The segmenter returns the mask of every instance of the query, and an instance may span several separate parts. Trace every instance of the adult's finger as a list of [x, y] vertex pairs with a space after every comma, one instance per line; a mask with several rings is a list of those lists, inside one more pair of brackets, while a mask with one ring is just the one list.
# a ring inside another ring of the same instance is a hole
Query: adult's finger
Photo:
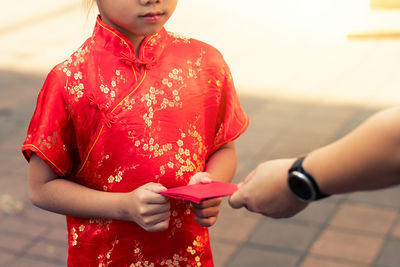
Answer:
[[230, 196], [228, 200], [229, 204], [232, 208], [236, 209], [243, 208], [241, 207], [245, 206], [245, 201], [242, 193], [242, 189], [240, 187], [240, 189]]

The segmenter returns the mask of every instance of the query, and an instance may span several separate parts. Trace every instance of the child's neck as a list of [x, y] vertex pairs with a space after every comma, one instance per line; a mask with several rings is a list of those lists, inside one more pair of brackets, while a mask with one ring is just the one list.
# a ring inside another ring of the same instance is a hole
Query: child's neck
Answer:
[[138, 58], [139, 58], [139, 50], [142, 43], [145, 37], [141, 36], [140, 37], [132, 38], [130, 38], [128, 37], [132, 44], [134, 48], [135, 52], [135, 57]]
[[145, 37], [146, 36], [140, 35], [138, 35], [128, 31], [111, 22], [107, 17], [103, 16], [102, 15], [102, 20], [107, 24], [116, 29], [128, 38], [131, 42], [135, 50], [135, 57], [139, 58], [139, 52], [140, 46], [143, 41]]

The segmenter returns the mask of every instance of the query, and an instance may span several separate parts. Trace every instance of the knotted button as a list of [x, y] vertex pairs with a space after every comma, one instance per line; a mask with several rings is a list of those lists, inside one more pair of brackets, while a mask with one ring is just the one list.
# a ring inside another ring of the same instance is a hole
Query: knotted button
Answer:
[[95, 108], [99, 111], [102, 117], [102, 120], [107, 127], [111, 128], [112, 124], [114, 124], [115, 123], [117, 118], [116, 117], [114, 114], [110, 113], [107, 112], [107, 109], [105, 105], [104, 104], [100, 104], [96, 99], [93, 94], [89, 96], [90, 105]]
[[156, 62], [155, 63], [155, 58], [144, 58], [140, 59], [123, 52], [121, 52], [120, 55], [120, 59], [125, 63], [133, 66], [135, 70], [139, 71], [142, 67], [148, 70], [154, 67]]

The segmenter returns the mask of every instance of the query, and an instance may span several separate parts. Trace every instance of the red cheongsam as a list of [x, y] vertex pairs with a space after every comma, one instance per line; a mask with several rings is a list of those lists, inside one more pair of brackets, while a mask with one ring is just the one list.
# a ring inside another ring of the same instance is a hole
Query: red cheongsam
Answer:
[[[96, 190], [111, 192], [129, 192], [149, 182], [160, 183], [168, 188], [187, 184], [194, 173], [204, 171], [206, 162], [210, 155], [223, 145], [236, 139], [248, 127], [248, 120], [239, 103], [228, 67], [218, 51], [205, 43], [168, 32], [164, 29], [152, 36], [146, 37], [140, 47], [138, 59], [130, 41], [118, 31], [107, 25], [98, 17], [93, 35], [68, 59], [54, 68], [48, 75], [38, 97], [37, 106], [29, 127], [27, 137], [22, 147], [23, 153], [28, 160], [33, 152], [43, 159], [59, 176]], [[67, 217], [69, 247], [68, 266], [213, 266], [208, 230], [196, 222], [188, 202], [171, 199], [171, 215], [169, 228], [165, 231], [153, 233], [146, 231], [133, 222], [97, 218], [87, 219]]]

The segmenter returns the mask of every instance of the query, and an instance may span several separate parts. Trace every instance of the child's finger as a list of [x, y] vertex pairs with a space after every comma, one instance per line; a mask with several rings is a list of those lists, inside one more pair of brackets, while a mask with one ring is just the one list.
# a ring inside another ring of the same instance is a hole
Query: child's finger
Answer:
[[143, 218], [143, 222], [146, 226], [150, 227], [155, 225], [168, 219], [169, 221], [170, 216], [170, 212], [168, 211], [166, 212], [160, 213], [149, 216], [147, 216]]
[[216, 207], [212, 207], [203, 209], [193, 208], [193, 212], [195, 213], [197, 217], [202, 218], [215, 217], [219, 214], [220, 210], [220, 207], [218, 206]]
[[211, 183], [212, 181], [210, 177], [206, 176], [202, 177], [201, 176], [200, 183]]
[[167, 190], [167, 188], [162, 185], [158, 183], [154, 183], [150, 182], [151, 183], [148, 183], [142, 186], [142, 188], [144, 188], [148, 190], [158, 194], [162, 192]]
[[206, 227], [210, 227], [210, 226], [214, 225], [217, 219], [216, 217], [201, 218], [196, 216], [194, 219], [201, 225]]
[[169, 223], [169, 218], [164, 220], [163, 220], [153, 225], [147, 227], [143, 227], [146, 231], [151, 232], [160, 232], [165, 230], [168, 229]]
[[164, 204], [159, 204], [155, 203], [146, 205], [145, 210], [143, 210], [142, 214], [146, 216], [147, 216], [160, 213], [169, 212], [170, 208], [170, 203], [168, 202]]
[[169, 197], [167, 197], [157, 193], [150, 192], [151, 195], [148, 196], [146, 202], [148, 204], [166, 205], [168, 204], [169, 206]]
[[209, 177], [210, 175], [206, 172], [199, 172], [192, 176], [188, 184], [190, 185], [194, 184], [203, 183], [208, 183], [212, 182], [211, 178]]
[[222, 198], [214, 198], [199, 202], [201, 203], [196, 203], [192, 202], [192, 206], [198, 208], [206, 208], [210, 207], [219, 206], [221, 204], [222, 200]]

